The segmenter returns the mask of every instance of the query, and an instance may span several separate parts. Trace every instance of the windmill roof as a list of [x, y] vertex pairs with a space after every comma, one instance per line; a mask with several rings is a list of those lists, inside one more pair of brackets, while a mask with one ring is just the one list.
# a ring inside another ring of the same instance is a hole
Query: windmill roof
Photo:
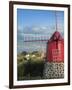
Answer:
[[49, 41], [61, 40], [63, 40], [62, 36], [61, 36], [60, 32], [56, 31], [57, 32], [54, 32]]

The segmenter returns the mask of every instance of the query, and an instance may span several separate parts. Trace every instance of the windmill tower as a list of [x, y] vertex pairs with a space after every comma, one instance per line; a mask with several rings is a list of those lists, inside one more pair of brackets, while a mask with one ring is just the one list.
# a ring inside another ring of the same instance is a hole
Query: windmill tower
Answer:
[[48, 62], [64, 62], [64, 40], [61, 35], [57, 30], [55, 33], [54, 31], [54, 33], [50, 39], [48, 40], [47, 47], [47, 52], [46, 55], [47, 53], [47, 58]]

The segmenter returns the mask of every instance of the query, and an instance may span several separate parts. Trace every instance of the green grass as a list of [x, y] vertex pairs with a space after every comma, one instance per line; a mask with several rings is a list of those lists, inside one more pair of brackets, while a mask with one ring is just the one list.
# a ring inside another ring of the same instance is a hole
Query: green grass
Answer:
[[44, 65], [44, 61], [37, 61], [29, 60], [27, 61], [23, 61], [22, 63], [18, 64], [17, 69], [17, 73], [18, 71], [17, 76], [18, 74], [17, 78], [18, 77], [17, 79], [20, 80], [30, 80], [43, 79], [43, 73]]

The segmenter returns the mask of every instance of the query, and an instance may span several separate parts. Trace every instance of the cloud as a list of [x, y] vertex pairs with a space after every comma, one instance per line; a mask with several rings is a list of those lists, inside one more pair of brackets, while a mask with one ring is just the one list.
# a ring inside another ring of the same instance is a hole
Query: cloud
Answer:
[[[43, 42], [41, 43], [41, 42], [38, 43], [38, 42], [34, 42], [34, 43], [25, 43], [24, 40], [41, 40], [41, 39], [44, 40], [44, 39], [48, 40], [56, 30], [54, 26], [51, 26], [49, 27], [49, 26], [31, 26], [31, 27], [28, 27], [26, 26], [26, 27], [25, 26], [23, 30], [21, 30], [19, 29], [17, 30], [17, 43], [18, 45], [17, 45], [17, 50], [18, 50], [18, 52], [21, 52], [25, 50], [27, 51], [32, 51], [32, 50], [40, 50], [44, 48], [46, 48], [46, 42], [43, 43]], [[64, 36], [63, 27], [62, 28], [58, 28], [58, 31], [62, 34], [62, 36]], [[43, 48], [40, 47], [43, 47]], [[41, 43], [41, 44], [40, 43]]]
[[[41, 39], [39, 40], [44, 39], [49, 39], [56, 30], [54, 26], [51, 27], [45, 26], [40, 27], [42, 26], [37, 27], [39, 26], [32, 26], [30, 27], [24, 27], [24, 29], [22, 30], [18, 29], [17, 32], [17, 39], [18, 41], [23, 40], [32, 40], [30, 39], [35, 40]], [[63, 27], [62, 28], [58, 28], [58, 30], [62, 35], [63, 36], [64, 36]]]

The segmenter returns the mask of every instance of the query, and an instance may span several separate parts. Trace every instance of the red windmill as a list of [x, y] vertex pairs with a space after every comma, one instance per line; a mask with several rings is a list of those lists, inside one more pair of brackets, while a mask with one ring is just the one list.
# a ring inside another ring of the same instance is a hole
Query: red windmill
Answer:
[[54, 33], [50, 39], [49, 41], [48, 39], [47, 48], [47, 56], [46, 56], [48, 61], [51, 62], [63, 62], [64, 60], [64, 40], [59, 32], [57, 31], [58, 29], [57, 22], [58, 24], [57, 19], [57, 14], [55, 12], [56, 20], [56, 32], [54, 32]]
[[57, 26], [57, 22], [58, 24], [57, 19], [57, 15], [55, 11], [55, 15], [56, 19], [55, 17], [56, 21], [56, 30], [53, 34], [49, 40], [45, 39], [42, 39], [38, 40], [40, 39], [36, 40], [32, 39], [34, 40], [27, 40], [23, 42], [35, 42], [38, 41], [36, 42], [40, 41], [45, 42], [43, 41], [47, 42], [47, 47], [46, 56], [46, 60], [49, 62], [63, 62], [64, 60], [64, 40], [61, 35], [57, 30], [58, 29]]
[[48, 39], [47, 48], [47, 59], [49, 62], [53, 62], [51, 61], [56, 62], [63, 62], [64, 60], [64, 40], [58, 31], [56, 31], [52, 36], [50, 39], [49, 41]]

